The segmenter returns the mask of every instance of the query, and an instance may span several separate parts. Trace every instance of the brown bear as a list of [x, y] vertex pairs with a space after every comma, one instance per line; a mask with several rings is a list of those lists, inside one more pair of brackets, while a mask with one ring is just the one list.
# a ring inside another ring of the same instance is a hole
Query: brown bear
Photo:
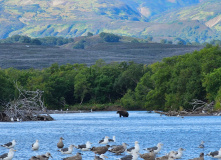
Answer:
[[121, 116], [125, 117], [128, 117], [129, 115], [130, 114], [126, 111], [117, 111], [117, 115], [118, 113], [120, 118]]

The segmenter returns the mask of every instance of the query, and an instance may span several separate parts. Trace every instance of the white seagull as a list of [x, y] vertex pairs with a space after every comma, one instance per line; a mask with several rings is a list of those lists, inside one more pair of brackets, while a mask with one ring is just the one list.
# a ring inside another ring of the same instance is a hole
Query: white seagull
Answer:
[[89, 151], [91, 148], [91, 144], [93, 144], [89, 141], [87, 141], [86, 144], [81, 144], [83, 145], [74, 146], [78, 149], [81, 149], [83, 151]]
[[143, 149], [149, 151], [153, 150], [155, 154], [159, 153], [163, 145], [162, 143], [158, 143], [157, 146], [149, 148]]
[[105, 136], [105, 138], [99, 141], [99, 144], [105, 144], [109, 143], [109, 137], [107, 136]]
[[0, 160], [12, 160], [14, 155], [14, 152], [17, 150], [15, 150], [12, 148], [11, 148], [8, 153], [6, 153], [2, 155], [0, 155]]
[[12, 141], [2, 145], [0, 146], [5, 147], [9, 149], [14, 147], [16, 145], [16, 141], [14, 140], [12, 140]]
[[38, 150], [39, 148], [39, 140], [36, 140], [36, 142], [32, 144], [32, 150]]
[[127, 149], [127, 152], [130, 154], [134, 153], [131, 151], [135, 151], [137, 154], [140, 150], [140, 149], [138, 141], [135, 141], [135, 146]]
[[200, 143], [199, 148], [204, 148], [205, 146], [204, 145], [204, 141], [201, 141], [201, 145]]
[[172, 155], [175, 159], [180, 159], [182, 157], [183, 153], [183, 151], [186, 149], [180, 148], [179, 147], [178, 152], [173, 152], [176, 154]]
[[96, 156], [96, 154], [94, 160], [105, 160], [105, 158], [108, 158], [106, 155], [102, 154], [100, 156]]
[[40, 159], [38, 160], [48, 160], [50, 157], [53, 158], [51, 154], [52, 153], [47, 152], [46, 154], [35, 156], [38, 158]]
[[71, 145], [67, 148], [63, 148], [59, 150], [62, 154], [72, 154], [73, 149], [74, 145]]
[[209, 152], [207, 155], [214, 158], [221, 158], [221, 147], [219, 151]]
[[139, 156], [134, 149], [133, 151], [132, 149], [132, 154], [131, 155], [127, 155], [123, 157], [118, 159], [119, 160], [137, 160]]
[[110, 143], [111, 142], [116, 142], [116, 138], [117, 137], [113, 136], [113, 139], [108, 139]]

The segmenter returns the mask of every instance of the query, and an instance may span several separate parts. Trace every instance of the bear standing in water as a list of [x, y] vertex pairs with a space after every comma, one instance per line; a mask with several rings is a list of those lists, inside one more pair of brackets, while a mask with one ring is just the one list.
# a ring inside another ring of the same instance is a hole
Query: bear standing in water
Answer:
[[129, 115], [130, 114], [126, 111], [117, 111], [117, 115], [118, 113], [120, 118], [121, 116], [125, 117], [128, 117]]

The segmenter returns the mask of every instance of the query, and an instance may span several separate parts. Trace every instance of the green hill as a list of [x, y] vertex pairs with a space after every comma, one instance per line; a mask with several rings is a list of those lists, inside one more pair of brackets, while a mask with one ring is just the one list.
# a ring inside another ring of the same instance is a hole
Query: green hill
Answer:
[[[90, 32], [97, 34], [101, 32], [109, 32], [121, 35], [145, 38], [149, 36], [153, 36], [155, 41], [160, 41], [160, 39], [167, 39], [174, 40], [174, 38], [178, 37], [192, 41], [197, 41], [202, 42], [220, 38], [221, 29], [220, 28], [219, 16], [221, 4], [218, 0], [156, 0], [151, 2], [144, 0], [134, 1], [136, 0], [86, 0], [82, 1], [78, 0], [24, 0], [0, 0], [0, 38], [5, 38], [17, 34], [26, 35], [32, 37], [59, 36], [70, 38], [71, 37], [83, 36]], [[208, 21], [203, 21], [203, 17]], [[200, 18], [196, 18], [198, 14]]]

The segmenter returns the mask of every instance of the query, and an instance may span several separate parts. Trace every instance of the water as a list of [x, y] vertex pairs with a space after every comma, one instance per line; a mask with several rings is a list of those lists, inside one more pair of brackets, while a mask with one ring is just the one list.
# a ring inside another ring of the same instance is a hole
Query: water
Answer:
[[[145, 153], [144, 148], [155, 146], [159, 142], [163, 143], [164, 145], [158, 156], [162, 156], [172, 150], [177, 150], [181, 147], [185, 149], [182, 159], [186, 160], [190, 158], [194, 158], [199, 156], [200, 152], [208, 153], [211, 151], [219, 150], [221, 147], [221, 117], [217, 116], [187, 117], [183, 118], [179, 117], [168, 117], [153, 113], [149, 114], [144, 111], [129, 111], [129, 118], [119, 118], [116, 112], [99, 112], [85, 113], [63, 114], [53, 114], [51, 115], [56, 121], [38, 122], [4, 122], [0, 123], [0, 145], [16, 139], [17, 143], [15, 147], [17, 151], [14, 156], [14, 160], [28, 160], [31, 156], [43, 154], [49, 151], [55, 160], [59, 160], [71, 155], [64, 155], [57, 151], [58, 150], [56, 145], [60, 137], [64, 138], [65, 147], [67, 147], [71, 144], [77, 145], [86, 143], [88, 140], [93, 143], [92, 146], [101, 146], [97, 142], [105, 136], [109, 136], [111, 139], [115, 134], [117, 142], [111, 144], [122, 144], [122, 142], [126, 142], [130, 147], [134, 146], [134, 142], [138, 141], [141, 149], [141, 153]], [[88, 152], [83, 152], [83, 159], [88, 160], [94, 160], [94, 152], [86, 151]], [[40, 144], [40, 147], [38, 151], [32, 151], [31, 148], [32, 142], [33, 144], [37, 138]], [[107, 152], [108, 159], [113, 160], [122, 157], [122, 155], [117, 156], [112, 153]], [[205, 149], [197, 148], [202, 140], [205, 141]], [[0, 154], [7, 153], [8, 149], [1, 147], [0, 150]], [[73, 153], [74, 155], [80, 150], [74, 149]], [[207, 156], [206, 155], [205, 159], [213, 159]]]

